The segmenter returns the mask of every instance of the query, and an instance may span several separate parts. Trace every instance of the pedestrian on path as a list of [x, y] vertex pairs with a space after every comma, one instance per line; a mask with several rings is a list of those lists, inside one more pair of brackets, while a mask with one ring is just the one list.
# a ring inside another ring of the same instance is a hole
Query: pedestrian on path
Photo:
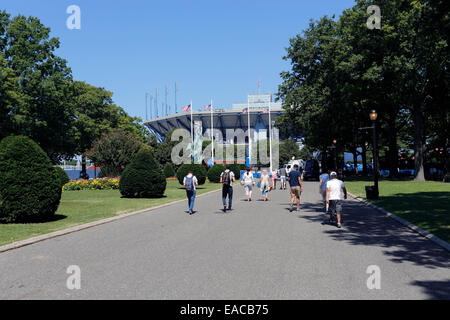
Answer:
[[336, 215], [337, 217], [337, 227], [341, 228], [342, 203], [343, 194], [345, 199], [347, 199], [347, 191], [345, 187], [344, 182], [338, 179], [337, 178], [337, 173], [333, 171], [330, 174], [330, 179], [327, 183], [327, 190], [326, 197], [327, 209], [330, 214], [330, 224], [333, 220], [333, 216]]
[[272, 186], [273, 190], [276, 190], [277, 176], [277, 170], [273, 170], [272, 173]]
[[302, 180], [298, 165], [294, 165], [294, 169], [289, 172], [289, 176], [288, 178], [290, 185], [291, 195], [290, 212], [294, 211], [293, 210], [293, 206], [295, 201], [297, 202], [297, 211], [300, 211], [300, 201], [301, 193], [303, 190]]
[[195, 212], [193, 211], [196, 194], [196, 186], [198, 185], [198, 181], [196, 177], [194, 176], [192, 170], [188, 171], [188, 175], [184, 177], [183, 184], [186, 189], [187, 199], [188, 197], [189, 214], [191, 215]]
[[268, 171], [264, 169], [262, 172], [260, 180], [261, 191], [264, 201], [268, 201], [268, 192], [270, 191], [271, 187], [270, 178], [268, 174]]
[[286, 168], [284, 165], [280, 170], [280, 189], [286, 190], [284, 189], [286, 189]]
[[244, 187], [245, 192], [247, 197], [247, 201], [252, 201], [252, 190], [255, 183], [254, 179], [253, 174], [250, 169], [251, 168], [247, 168], [246, 172], [244, 173], [242, 177], [241, 182]]
[[319, 192], [322, 196], [322, 197], [324, 208], [326, 208], [326, 199], [327, 187], [327, 183], [330, 179], [329, 173], [330, 175], [331, 170], [322, 169], [322, 173], [319, 177], [320, 182], [319, 185]]
[[[235, 180], [235, 176], [233, 172], [231, 171], [229, 166], [227, 165], [225, 171], [221, 173], [220, 180], [223, 186], [222, 187], [222, 191], [223, 211], [225, 212], [232, 209], [232, 207], [233, 189], [232, 184]], [[228, 210], [227, 207], [227, 196], [228, 198]]]

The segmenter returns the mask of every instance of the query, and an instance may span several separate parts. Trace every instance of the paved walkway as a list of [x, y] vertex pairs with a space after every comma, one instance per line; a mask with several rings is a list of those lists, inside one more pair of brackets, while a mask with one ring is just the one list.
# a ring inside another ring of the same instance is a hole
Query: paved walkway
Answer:
[[[345, 203], [343, 229], [321, 224], [324, 219], [316, 182], [306, 182], [301, 213], [288, 213], [288, 191], [271, 191], [269, 202], [255, 201], [248, 203], [240, 186], [235, 186], [234, 211], [224, 214], [221, 210], [220, 193], [214, 193], [198, 199], [196, 205], [197, 213], [192, 216], [185, 214], [187, 204], [178, 204], [0, 254], [0, 299], [260, 299], [411, 299], [450, 298], [450, 254], [440, 247], [424, 239], [392, 220], [358, 202], [349, 200]], [[66, 270], [69, 265], [78, 265], [81, 269], [81, 289], [71, 291], [66, 288]], [[381, 268], [381, 290], [368, 290], [366, 283], [369, 276], [366, 271], [371, 264]]]

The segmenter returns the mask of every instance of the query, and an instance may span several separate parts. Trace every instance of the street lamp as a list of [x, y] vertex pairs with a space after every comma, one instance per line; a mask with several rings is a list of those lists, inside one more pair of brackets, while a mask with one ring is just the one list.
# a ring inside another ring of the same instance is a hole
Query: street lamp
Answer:
[[376, 110], [372, 110], [369, 115], [371, 122], [372, 120], [373, 141], [373, 149], [374, 169], [374, 191], [373, 195], [374, 199], [378, 199], [379, 195], [378, 182], [378, 156], [377, 151], [376, 130], [376, 121], [378, 117]]

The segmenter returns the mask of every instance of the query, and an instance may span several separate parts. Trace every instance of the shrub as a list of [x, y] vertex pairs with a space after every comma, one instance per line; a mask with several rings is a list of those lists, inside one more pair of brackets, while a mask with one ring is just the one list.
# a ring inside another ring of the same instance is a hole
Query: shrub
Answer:
[[173, 166], [172, 163], [168, 162], [164, 167], [163, 171], [166, 178], [174, 177], [175, 175], [176, 174]]
[[240, 174], [241, 170], [246, 170], [246, 168], [247, 168], [245, 164], [231, 164], [230, 167], [230, 169], [235, 175], [236, 180], [239, 180], [240, 178]]
[[166, 180], [160, 167], [149, 150], [141, 150], [123, 172], [120, 179], [119, 188], [122, 196], [129, 198], [154, 198], [163, 196], [166, 188]]
[[65, 171], [65, 170], [58, 166], [57, 165], [54, 169], [59, 178], [61, 183], [61, 187], [62, 187], [70, 181], [68, 174]]
[[199, 164], [182, 164], [177, 171], [176, 175], [178, 180], [180, 184], [183, 184], [184, 177], [188, 174], [189, 170], [192, 170], [193, 174], [197, 177], [198, 183], [200, 185], [204, 184], [206, 181], [206, 177], [207, 173], [205, 168], [203, 165]]
[[0, 221], [8, 223], [15, 222], [33, 222], [46, 220], [52, 217], [55, 213], [59, 205], [62, 191], [61, 184], [61, 180], [46, 153], [34, 141], [27, 137], [23, 136], [10, 136], [3, 139], [0, 143], [0, 193], [1, 197], [0, 208]]
[[213, 183], [219, 183], [220, 181], [220, 177], [221, 173], [225, 171], [225, 166], [221, 164], [215, 164], [209, 169], [207, 174], [208, 178], [209, 181]]

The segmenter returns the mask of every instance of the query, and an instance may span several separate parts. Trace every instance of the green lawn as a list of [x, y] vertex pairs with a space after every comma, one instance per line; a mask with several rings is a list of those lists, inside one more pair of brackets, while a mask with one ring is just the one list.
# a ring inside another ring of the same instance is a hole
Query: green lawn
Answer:
[[[71, 227], [77, 225], [98, 220], [155, 206], [185, 198], [186, 194], [185, 189], [181, 187], [177, 181], [172, 180], [167, 183], [166, 197], [158, 199], [122, 199], [118, 190], [69, 191], [63, 192], [61, 202], [54, 221], [42, 223], [24, 224], [0, 224], [0, 245], [3, 245], [35, 236]], [[197, 195], [220, 188], [220, 184], [214, 184], [208, 182], [197, 188]]]
[[[381, 180], [379, 184], [380, 199], [371, 202], [404, 219], [434, 234], [444, 240], [450, 243], [450, 184], [446, 183], [430, 181], [425, 182], [405, 181], [397, 181]], [[373, 183], [368, 181], [344, 181], [349, 192], [359, 196], [365, 198], [365, 191], [364, 187], [367, 185], [373, 185]]]

